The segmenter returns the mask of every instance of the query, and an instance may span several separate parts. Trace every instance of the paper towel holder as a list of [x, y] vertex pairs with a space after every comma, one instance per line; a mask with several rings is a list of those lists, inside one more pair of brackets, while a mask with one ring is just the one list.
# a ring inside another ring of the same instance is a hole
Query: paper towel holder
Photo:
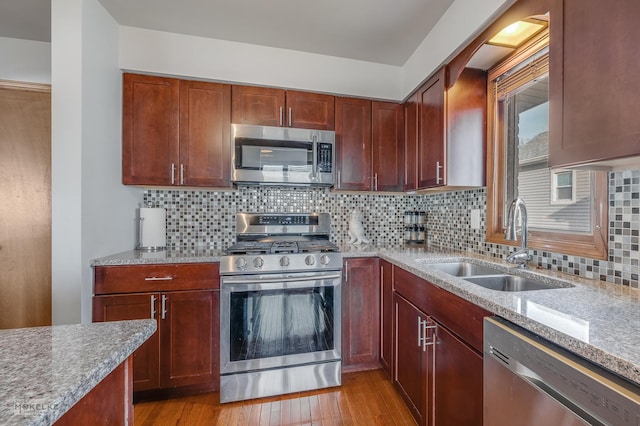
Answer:
[[[148, 252], [161, 251], [166, 249], [166, 230], [165, 223], [162, 223], [161, 229], [155, 229], [156, 233], [151, 232], [147, 235], [145, 231], [146, 227], [144, 222], [145, 218], [141, 213], [141, 207], [137, 211], [136, 223], [137, 227], [137, 240], [135, 246], [135, 250]], [[160, 226], [157, 222], [155, 225]], [[165, 209], [158, 209], [161, 210]]]

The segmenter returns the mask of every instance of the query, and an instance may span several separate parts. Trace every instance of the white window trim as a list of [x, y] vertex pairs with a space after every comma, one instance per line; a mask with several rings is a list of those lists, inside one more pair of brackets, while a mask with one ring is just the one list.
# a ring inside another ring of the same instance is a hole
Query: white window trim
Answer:
[[[568, 205], [576, 203], [576, 174], [575, 170], [563, 169], [550, 169], [551, 178], [550, 181], [551, 188], [550, 189], [550, 205]], [[558, 187], [557, 182], [557, 175], [560, 173], [566, 173], [569, 172], [572, 174], [572, 194], [571, 199], [563, 199], [561, 200], [557, 198], [557, 191]]]

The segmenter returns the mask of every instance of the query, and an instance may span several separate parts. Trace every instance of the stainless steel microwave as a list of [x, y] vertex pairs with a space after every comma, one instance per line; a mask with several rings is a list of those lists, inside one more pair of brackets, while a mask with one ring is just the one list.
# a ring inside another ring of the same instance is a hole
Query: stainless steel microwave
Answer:
[[328, 186], [334, 185], [336, 176], [335, 167], [335, 132], [319, 130], [235, 124], [231, 124], [232, 180], [236, 184]]

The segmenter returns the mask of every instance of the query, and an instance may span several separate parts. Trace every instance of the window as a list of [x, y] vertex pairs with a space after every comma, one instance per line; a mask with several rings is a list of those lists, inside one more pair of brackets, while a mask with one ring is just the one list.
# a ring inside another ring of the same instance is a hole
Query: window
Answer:
[[573, 182], [576, 182], [576, 171], [570, 170], [551, 170], [551, 186], [550, 190], [551, 194], [551, 205], [559, 205], [576, 204], [576, 187]]
[[546, 31], [489, 71], [489, 140], [487, 164], [487, 241], [505, 244], [514, 244], [503, 240], [508, 206], [515, 197], [521, 197], [527, 205], [530, 248], [546, 250], [595, 258], [606, 258], [607, 207], [606, 203], [607, 185], [606, 172], [583, 170], [550, 169], [548, 165], [549, 127], [549, 102], [548, 89], [549, 75], [548, 32]]

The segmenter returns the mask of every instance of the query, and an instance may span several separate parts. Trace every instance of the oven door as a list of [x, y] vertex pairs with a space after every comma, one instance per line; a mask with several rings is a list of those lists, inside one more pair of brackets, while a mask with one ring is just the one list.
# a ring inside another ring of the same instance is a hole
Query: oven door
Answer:
[[339, 361], [341, 356], [341, 271], [327, 271], [308, 273], [225, 276], [221, 279], [221, 374], [228, 374], [334, 361]]

